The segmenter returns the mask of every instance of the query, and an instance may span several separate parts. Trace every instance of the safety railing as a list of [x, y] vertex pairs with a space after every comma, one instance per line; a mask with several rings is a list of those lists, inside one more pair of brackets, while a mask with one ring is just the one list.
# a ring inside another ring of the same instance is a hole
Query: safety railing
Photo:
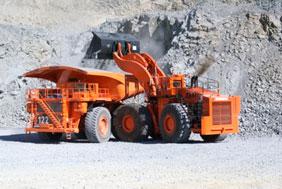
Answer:
[[35, 98], [48, 99], [48, 100], [65, 98], [70, 99], [76, 99], [76, 100], [88, 98], [109, 98], [110, 96], [110, 92], [108, 88], [98, 88], [98, 84], [96, 83], [66, 83], [68, 84], [64, 84], [58, 85], [58, 88], [47, 88], [41, 89], [43, 88], [37, 89], [32, 89], [28, 90], [27, 95], [29, 99]]
[[204, 77], [200, 77], [187, 75], [186, 78], [186, 86], [190, 88], [191, 87], [201, 87], [201, 88], [213, 91], [219, 92], [219, 82], [216, 80], [210, 78]]
[[44, 98], [48, 99], [57, 98], [61, 98], [62, 96], [62, 94], [61, 89], [55, 88], [48, 88], [40, 89], [36, 88], [38, 89], [29, 89], [27, 92], [27, 98], [30, 99], [37, 99]]

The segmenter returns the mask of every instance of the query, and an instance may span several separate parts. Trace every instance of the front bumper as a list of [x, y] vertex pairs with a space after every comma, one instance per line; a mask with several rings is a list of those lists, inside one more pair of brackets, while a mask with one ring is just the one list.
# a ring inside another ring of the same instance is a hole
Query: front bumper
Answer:
[[55, 133], [79, 133], [79, 129], [77, 128], [53, 128], [55, 127], [51, 124], [40, 124], [39, 127], [29, 127], [25, 129], [26, 133], [37, 132], [38, 134], [38, 132]]

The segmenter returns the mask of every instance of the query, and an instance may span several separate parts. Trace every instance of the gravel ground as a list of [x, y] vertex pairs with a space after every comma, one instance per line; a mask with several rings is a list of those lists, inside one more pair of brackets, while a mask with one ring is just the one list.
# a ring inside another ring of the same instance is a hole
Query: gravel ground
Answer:
[[26, 136], [22, 129], [0, 129], [0, 180], [1, 188], [281, 188], [282, 182], [282, 142], [281, 137], [244, 138], [236, 136], [232, 137], [221, 143], [211, 144], [204, 144], [197, 136], [193, 136], [189, 144], [166, 144], [150, 141], [146, 143], [128, 143], [112, 141], [104, 144], [92, 144], [85, 141], [78, 141], [62, 142], [58, 144], [46, 144], [40, 143], [35, 134]]

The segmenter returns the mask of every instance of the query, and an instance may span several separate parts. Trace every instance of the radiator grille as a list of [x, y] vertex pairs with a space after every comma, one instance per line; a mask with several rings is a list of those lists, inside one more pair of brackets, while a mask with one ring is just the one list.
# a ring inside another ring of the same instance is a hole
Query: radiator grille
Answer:
[[213, 110], [213, 125], [220, 125], [231, 124], [231, 103], [229, 102], [213, 102], [212, 106]]

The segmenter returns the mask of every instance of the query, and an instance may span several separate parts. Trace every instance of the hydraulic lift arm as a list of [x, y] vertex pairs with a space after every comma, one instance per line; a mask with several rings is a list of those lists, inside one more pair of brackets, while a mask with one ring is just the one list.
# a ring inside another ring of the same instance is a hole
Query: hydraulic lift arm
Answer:
[[124, 71], [133, 74], [143, 86], [148, 95], [153, 96], [157, 96], [156, 91], [159, 85], [159, 79], [160, 77], [164, 77], [166, 76], [162, 70], [159, 67], [156, 62], [149, 54], [145, 53], [135, 53], [131, 52], [131, 44], [127, 43], [128, 54], [124, 55], [123, 56], [121, 44], [119, 42], [117, 45], [117, 51], [113, 52], [113, 58], [117, 65]]

